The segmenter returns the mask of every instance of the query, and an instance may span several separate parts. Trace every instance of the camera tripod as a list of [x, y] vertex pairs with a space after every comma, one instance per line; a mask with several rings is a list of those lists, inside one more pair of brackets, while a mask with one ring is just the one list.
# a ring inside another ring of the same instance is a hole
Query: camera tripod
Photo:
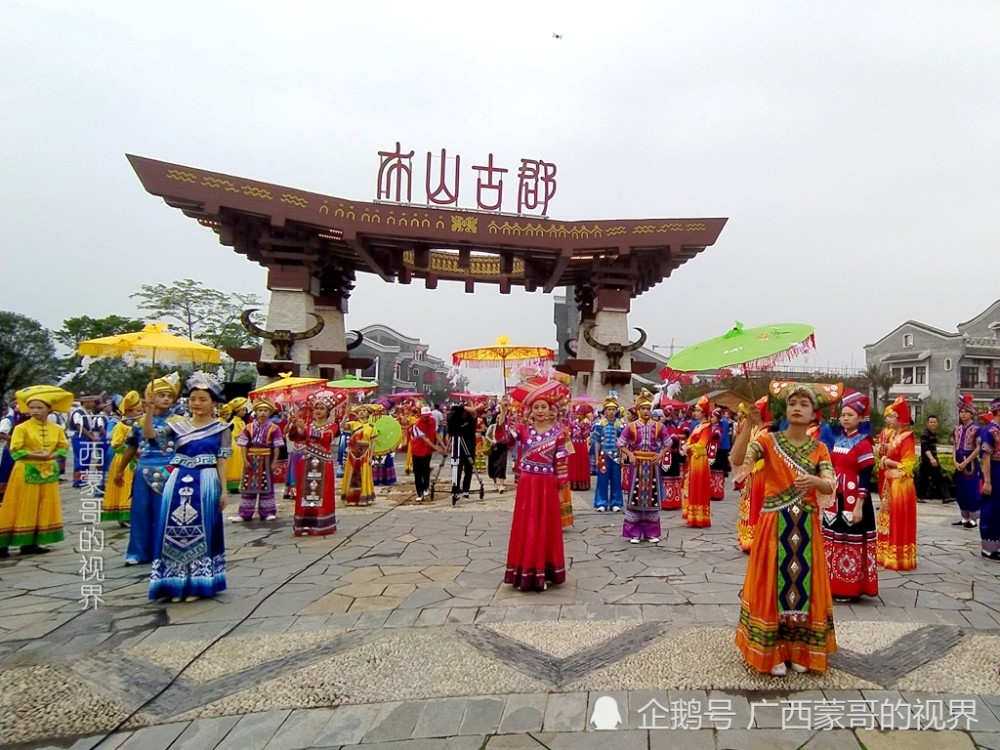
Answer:
[[452, 441], [451, 455], [443, 457], [430, 483], [429, 491], [432, 501], [435, 493], [435, 486], [446, 463], [450, 461], [451, 465], [451, 492], [452, 506], [456, 505], [462, 491], [459, 485], [459, 472], [462, 456], [464, 455], [469, 457], [472, 472], [479, 484], [479, 498], [483, 499], [485, 495], [485, 486], [475, 467], [474, 454], [470, 453], [463, 439], [456, 435]]

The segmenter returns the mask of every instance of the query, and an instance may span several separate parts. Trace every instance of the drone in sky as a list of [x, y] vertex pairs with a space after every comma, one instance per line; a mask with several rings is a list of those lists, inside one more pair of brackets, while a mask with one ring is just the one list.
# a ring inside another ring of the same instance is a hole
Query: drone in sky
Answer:
[[562, 39], [563, 37], [563, 35], [559, 33], [555, 32], [553, 32], [552, 36], [556, 39]]

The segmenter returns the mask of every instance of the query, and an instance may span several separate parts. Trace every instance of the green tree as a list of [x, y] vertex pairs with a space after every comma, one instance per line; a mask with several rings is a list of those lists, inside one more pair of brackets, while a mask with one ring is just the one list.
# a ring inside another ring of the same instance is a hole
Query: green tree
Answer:
[[[873, 413], [880, 412], [889, 404], [889, 393], [895, 382], [895, 377], [888, 371], [884, 370], [877, 364], [871, 364], [866, 368], [865, 376], [871, 395], [871, 408]], [[882, 395], [881, 401], [879, 395]]]
[[6, 400], [12, 391], [31, 385], [40, 384], [54, 379], [58, 366], [52, 334], [37, 321], [14, 312], [0, 311], [0, 395]]
[[63, 321], [63, 327], [54, 333], [56, 341], [71, 350], [71, 355], [75, 356], [76, 349], [81, 342], [86, 340], [119, 334], [140, 331], [144, 325], [141, 320], [114, 315], [110, 315], [103, 318], [92, 318], [88, 316], [81, 316], [69, 318]]
[[[228, 293], [205, 287], [202, 282], [189, 279], [184, 279], [170, 284], [144, 285], [130, 297], [137, 300], [139, 309], [146, 311], [153, 318], [167, 322], [172, 321], [178, 323], [178, 330], [190, 339], [217, 349], [225, 353], [228, 348], [254, 347], [257, 339], [242, 326], [240, 317], [244, 309], [262, 304], [254, 294]], [[250, 380], [255, 374], [254, 368], [240, 365], [226, 356], [225, 360], [228, 368], [230, 380]]]
[[248, 307], [261, 304], [256, 295], [235, 293], [231, 294], [205, 287], [202, 282], [189, 279], [185, 279], [168, 284], [142, 285], [139, 291], [129, 296], [138, 301], [138, 307], [157, 319], [176, 322], [180, 331], [190, 339], [217, 348], [253, 345], [254, 337], [243, 328], [239, 320], [242, 311]]

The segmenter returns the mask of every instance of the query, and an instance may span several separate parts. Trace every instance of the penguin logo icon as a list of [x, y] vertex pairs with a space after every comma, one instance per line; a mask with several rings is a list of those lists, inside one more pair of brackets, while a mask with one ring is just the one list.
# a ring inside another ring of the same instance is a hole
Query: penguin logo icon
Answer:
[[595, 702], [590, 722], [595, 730], [616, 730], [623, 723], [616, 700], [610, 696], [601, 696]]

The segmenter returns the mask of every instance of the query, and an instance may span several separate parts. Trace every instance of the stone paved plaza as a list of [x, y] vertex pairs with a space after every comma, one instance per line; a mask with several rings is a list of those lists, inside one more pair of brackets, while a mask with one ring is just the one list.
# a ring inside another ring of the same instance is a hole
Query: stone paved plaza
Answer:
[[[443, 481], [436, 502], [416, 506], [406, 478], [369, 508], [338, 508], [339, 532], [327, 538], [293, 537], [290, 504], [282, 503], [278, 521], [227, 525], [228, 590], [215, 600], [163, 605], [146, 601], [148, 566], [124, 567], [127, 530], [105, 523], [103, 604], [81, 610], [81, 495], [62, 484], [68, 539], [44, 556], [19, 556], [0, 562], [0, 741], [2, 747], [146, 750], [281, 750], [353, 747], [407, 750], [505, 748], [995, 748], [1000, 749], [1000, 566], [979, 556], [978, 531], [953, 528], [955, 505], [920, 504], [919, 567], [909, 574], [882, 573], [880, 598], [835, 607], [839, 650], [827, 675], [758, 676], [747, 669], [732, 642], [746, 561], [735, 540], [736, 495], [713, 505], [713, 529], [687, 529], [676, 512], [663, 512], [664, 537], [658, 546], [628, 544], [620, 537], [621, 515], [595, 513], [591, 493], [575, 493], [575, 525], [565, 531], [569, 582], [546, 592], [526, 594], [501, 585], [513, 492], [462, 501], [453, 509]], [[616, 725], [616, 732], [594, 731], [594, 725]]]

